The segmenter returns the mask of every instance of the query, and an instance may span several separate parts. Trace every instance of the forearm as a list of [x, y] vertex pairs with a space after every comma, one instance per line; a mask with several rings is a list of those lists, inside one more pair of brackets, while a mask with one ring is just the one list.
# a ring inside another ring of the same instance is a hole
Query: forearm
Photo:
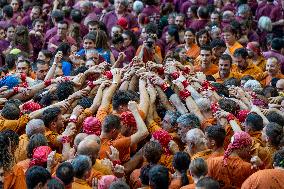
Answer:
[[139, 80], [139, 84], [140, 100], [139, 106], [140, 110], [141, 110], [147, 115], [148, 110], [149, 106], [149, 97], [148, 93], [146, 89], [146, 84], [143, 80]]
[[190, 85], [189, 84], [186, 88], [186, 90], [188, 90], [190, 92], [193, 99], [196, 100], [203, 97], [202, 96], [202, 95], [198, 93], [195, 89], [196, 88], [194, 88]]
[[138, 78], [135, 74], [131, 79], [128, 87], [128, 90], [131, 90], [136, 91], [138, 83]]
[[132, 113], [135, 119], [137, 127], [137, 132], [135, 134], [131, 135], [131, 146], [136, 144], [138, 143], [145, 138], [146, 138], [149, 133], [146, 126], [139, 113], [138, 110], [134, 110], [136, 111], [132, 111]]
[[44, 80], [45, 81], [53, 78], [54, 76], [54, 74], [56, 70], [56, 63], [53, 63], [46, 76]]
[[90, 108], [90, 110], [92, 113], [93, 114], [96, 112], [101, 104], [103, 93], [103, 92], [102, 88], [99, 88], [95, 97], [93, 101], [93, 103]]
[[161, 103], [162, 103], [163, 107], [167, 110], [170, 110], [175, 111], [175, 109], [169, 101], [166, 95], [163, 90], [159, 87], [156, 86], [155, 88], [156, 90]]
[[31, 88], [29, 92], [28, 93], [28, 94], [19, 93], [11, 97], [11, 99], [27, 100], [31, 98], [39, 91], [45, 88], [46, 86], [44, 82], [41, 83], [36, 85], [32, 87]]
[[236, 120], [230, 120], [229, 123], [232, 128], [234, 132], [235, 133], [243, 130], [241, 128], [239, 125]]
[[195, 102], [190, 95], [189, 97], [187, 97], [185, 101], [188, 109], [188, 111], [189, 109], [191, 113], [194, 113], [199, 119], [201, 123], [204, 119], [204, 118], [200, 110]]
[[102, 99], [101, 103], [100, 108], [108, 108], [111, 101], [113, 95], [118, 86], [118, 84], [112, 83], [111, 85], [104, 94], [105, 94], [103, 98]]
[[125, 82], [124, 80], [120, 86], [119, 90], [128, 90], [129, 85], [129, 81], [127, 80], [125, 80]]
[[188, 113], [188, 111], [184, 104], [183, 104], [177, 94], [173, 94], [169, 97], [171, 98], [169, 99], [175, 107], [179, 113], [183, 114]]

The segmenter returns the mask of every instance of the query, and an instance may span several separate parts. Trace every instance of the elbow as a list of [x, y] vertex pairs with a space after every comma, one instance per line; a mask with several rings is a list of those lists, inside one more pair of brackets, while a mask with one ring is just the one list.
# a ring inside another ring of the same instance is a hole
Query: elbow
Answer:
[[143, 140], [145, 138], [149, 135], [149, 132], [147, 128], [143, 131], [142, 136]]

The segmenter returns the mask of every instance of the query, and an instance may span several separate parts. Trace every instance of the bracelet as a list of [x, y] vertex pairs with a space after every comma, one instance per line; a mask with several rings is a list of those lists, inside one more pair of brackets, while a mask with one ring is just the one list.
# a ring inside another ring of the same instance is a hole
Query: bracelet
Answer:
[[111, 71], [107, 71], [103, 74], [109, 79], [112, 79], [113, 77], [113, 75]]
[[75, 118], [69, 118], [69, 122], [77, 123], [77, 119]]
[[44, 84], [47, 88], [47, 86], [51, 85], [51, 79], [44, 81]]
[[191, 93], [186, 89], [183, 90], [179, 92], [179, 96], [180, 96], [182, 100], [186, 100], [190, 95], [191, 97]]
[[171, 76], [173, 79], [177, 79], [179, 76], [180, 75], [179, 72], [175, 72], [171, 74]]
[[29, 87], [27, 82], [25, 81], [21, 83], [20, 86], [25, 88]]
[[160, 86], [163, 91], [166, 91], [168, 88], [169, 86], [166, 82], [164, 83]]
[[16, 94], [19, 92], [19, 87], [13, 87], [13, 93]]
[[190, 83], [186, 80], [182, 81], [182, 85], [184, 86], [185, 89], [189, 84]]
[[184, 74], [189, 74], [190, 72], [190, 68], [189, 67], [185, 67], [185, 69], [183, 71]]
[[70, 81], [70, 78], [68, 77], [64, 77], [65, 82], [66, 81]]
[[63, 136], [61, 140], [62, 143], [70, 143], [71, 141], [70, 137], [68, 136]]
[[21, 76], [21, 78], [22, 82], [26, 81], [26, 76], [27, 78], [26, 74], [22, 73]]
[[157, 73], [160, 75], [164, 75], [164, 68], [162, 67], [157, 69]]
[[212, 91], [216, 91], [216, 88], [211, 85], [210, 82], [206, 80], [206, 82], [205, 80], [202, 84], [202, 86], [199, 90], [199, 92], [201, 92], [211, 90]]
[[114, 160], [112, 161], [113, 165], [113, 166], [120, 165], [121, 165], [121, 161], [119, 160]]
[[88, 81], [87, 84], [90, 88], [94, 88], [95, 86], [93, 82], [94, 81]]
[[235, 116], [234, 115], [230, 113], [230, 114], [227, 115], [226, 118], [229, 123], [231, 120], [235, 120]]
[[210, 108], [213, 113], [215, 113], [219, 110], [219, 106], [218, 102], [215, 102], [211, 104]]

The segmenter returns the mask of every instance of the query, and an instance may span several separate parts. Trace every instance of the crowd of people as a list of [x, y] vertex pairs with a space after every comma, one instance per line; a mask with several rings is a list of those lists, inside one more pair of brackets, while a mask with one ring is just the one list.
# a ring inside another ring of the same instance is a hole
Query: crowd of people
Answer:
[[284, 0], [91, 0], [0, 0], [0, 189], [174, 189], [230, 189], [234, 188], [251, 189], [284, 188], [284, 5]]

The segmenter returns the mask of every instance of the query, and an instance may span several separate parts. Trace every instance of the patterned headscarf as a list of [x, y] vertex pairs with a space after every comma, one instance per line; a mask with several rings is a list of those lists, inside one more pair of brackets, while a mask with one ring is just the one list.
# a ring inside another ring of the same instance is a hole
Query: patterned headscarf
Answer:
[[41, 105], [35, 102], [31, 101], [24, 103], [22, 107], [22, 113], [30, 113], [37, 110], [41, 109], [42, 107]]
[[173, 140], [173, 137], [166, 131], [162, 129], [160, 130], [158, 130], [153, 133], [152, 132], [152, 137], [160, 143], [164, 150], [166, 155], [170, 155], [171, 153], [168, 146], [170, 141]]
[[30, 163], [30, 167], [37, 165], [38, 166], [45, 166], [47, 162], [48, 155], [52, 152], [52, 149], [48, 146], [40, 146], [34, 149], [32, 158]]
[[90, 135], [90, 134], [94, 134], [98, 136], [100, 136], [101, 132], [101, 122], [95, 117], [88, 117], [84, 120], [83, 125], [83, 132]]
[[240, 110], [239, 112], [238, 110], [237, 116], [236, 116], [240, 122], [243, 122], [241, 123], [245, 122], [245, 120], [250, 112], [249, 110]]
[[113, 182], [118, 181], [118, 178], [116, 176], [112, 175], [104, 175], [106, 176], [102, 176], [100, 180], [98, 182], [98, 189], [108, 189]]
[[250, 146], [251, 146], [252, 142], [252, 140], [249, 134], [243, 131], [238, 131], [240, 132], [237, 132], [233, 135], [232, 140], [224, 154], [224, 156], [223, 160], [225, 165], [227, 165], [227, 160], [230, 155], [233, 151], [233, 150], [243, 148]]
[[133, 112], [127, 111], [125, 112], [123, 112], [120, 116], [121, 121], [123, 125], [130, 128], [135, 127], [135, 128], [137, 127], [135, 119], [132, 113]]

